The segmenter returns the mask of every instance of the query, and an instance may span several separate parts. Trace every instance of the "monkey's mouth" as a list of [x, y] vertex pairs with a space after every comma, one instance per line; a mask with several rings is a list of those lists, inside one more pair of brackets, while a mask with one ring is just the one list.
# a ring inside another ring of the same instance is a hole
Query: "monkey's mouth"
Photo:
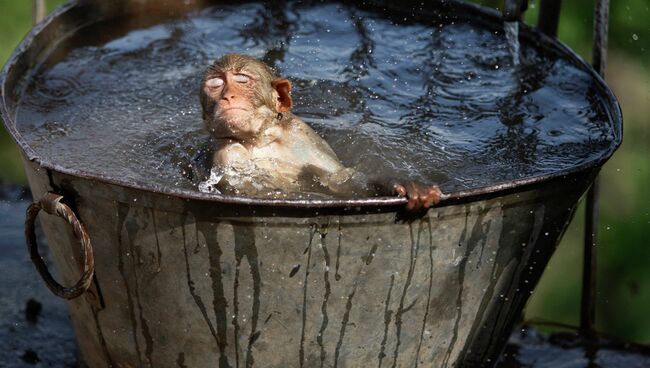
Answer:
[[248, 111], [250, 110], [242, 107], [227, 107], [229, 108], [222, 109], [221, 108], [220, 113], [224, 113], [235, 110], [244, 111]]

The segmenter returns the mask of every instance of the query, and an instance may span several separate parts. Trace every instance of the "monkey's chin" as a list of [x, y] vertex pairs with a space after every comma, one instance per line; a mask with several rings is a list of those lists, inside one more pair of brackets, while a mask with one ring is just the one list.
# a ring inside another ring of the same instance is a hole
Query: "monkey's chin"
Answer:
[[241, 114], [237, 116], [222, 116], [215, 120], [215, 128], [213, 131], [213, 136], [217, 138], [245, 139], [256, 134], [257, 130], [249, 116], [243, 116]]
[[214, 118], [212, 126], [214, 126], [213, 135], [217, 138], [222, 138], [239, 139], [243, 140], [252, 138], [258, 135], [264, 127], [266, 122], [272, 120], [275, 115], [267, 106], [260, 106], [250, 110], [242, 109], [227, 109], [219, 111]]

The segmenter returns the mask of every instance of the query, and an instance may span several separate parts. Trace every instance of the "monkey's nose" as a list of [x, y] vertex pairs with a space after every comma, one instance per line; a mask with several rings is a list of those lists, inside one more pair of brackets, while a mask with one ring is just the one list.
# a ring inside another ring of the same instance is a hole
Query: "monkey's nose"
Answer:
[[229, 101], [235, 99], [235, 95], [234, 94], [230, 95], [224, 94], [222, 97], [222, 99]]

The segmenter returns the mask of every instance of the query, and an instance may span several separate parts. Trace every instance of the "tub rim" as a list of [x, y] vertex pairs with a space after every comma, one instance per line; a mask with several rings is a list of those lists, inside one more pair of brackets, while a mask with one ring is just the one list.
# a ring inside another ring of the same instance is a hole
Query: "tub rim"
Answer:
[[[198, 191], [133, 180], [128, 180], [66, 167], [38, 155], [29, 145], [17, 129], [14, 116], [10, 115], [6, 90], [8, 78], [19, 64], [21, 58], [32, 46], [37, 36], [64, 14], [82, 5], [87, 5], [89, 0], [72, 0], [60, 6], [40, 22], [32, 28], [12, 53], [0, 73], [0, 110], [5, 128], [15, 141], [26, 159], [46, 169], [93, 181], [190, 200], [206, 201], [229, 205], [271, 207], [288, 209], [295, 208], [324, 208], [335, 209], [358, 208], [398, 209], [407, 203], [407, 199], [400, 197], [375, 197], [342, 199], [338, 198], [326, 199], [273, 199], [241, 197], [204, 193]], [[533, 186], [597, 170], [609, 159], [622, 143], [623, 133], [623, 125], [621, 108], [615, 96], [602, 77], [583, 59], [565, 44], [558, 40], [550, 37], [535, 28], [520, 22], [519, 36], [529, 41], [534, 40], [540, 47], [557, 53], [575, 66], [588, 73], [593, 79], [597, 98], [604, 106], [614, 137], [608, 149], [599, 157], [573, 167], [546, 174], [499, 182], [486, 186], [444, 193], [436, 207], [440, 207], [456, 203], [476, 201], [486, 197], [490, 197], [528, 190]], [[480, 22], [503, 22], [501, 14], [495, 10], [458, 0], [435, 0], [433, 6], [460, 8], [473, 17], [478, 16], [485, 17]], [[202, 2], [199, 0], [185, 1], [189, 6]], [[137, 3], [137, 0], [125, 0], [126, 3]], [[25, 69], [33, 71], [37, 64]], [[16, 77], [18, 81], [25, 79], [23, 75]], [[377, 1], [371, 1], [376, 6]]]

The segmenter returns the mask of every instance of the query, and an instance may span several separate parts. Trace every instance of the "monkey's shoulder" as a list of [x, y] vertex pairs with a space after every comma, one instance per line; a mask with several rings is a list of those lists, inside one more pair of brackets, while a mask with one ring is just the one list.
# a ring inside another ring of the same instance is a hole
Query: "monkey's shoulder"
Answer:
[[294, 115], [293, 115], [291, 119], [282, 126], [287, 133], [297, 135], [309, 135], [316, 134], [314, 130], [305, 122], [301, 119]]
[[240, 143], [236, 142], [226, 142], [221, 145], [214, 154], [213, 158], [213, 162], [220, 165], [228, 165], [234, 162], [248, 160], [250, 159], [250, 153], [245, 146]]
[[301, 142], [301, 145], [308, 146], [313, 150], [336, 157], [334, 152], [326, 141], [308, 124], [298, 118], [294, 118], [288, 128], [289, 134], [285, 135], [292, 138], [297, 142]]

